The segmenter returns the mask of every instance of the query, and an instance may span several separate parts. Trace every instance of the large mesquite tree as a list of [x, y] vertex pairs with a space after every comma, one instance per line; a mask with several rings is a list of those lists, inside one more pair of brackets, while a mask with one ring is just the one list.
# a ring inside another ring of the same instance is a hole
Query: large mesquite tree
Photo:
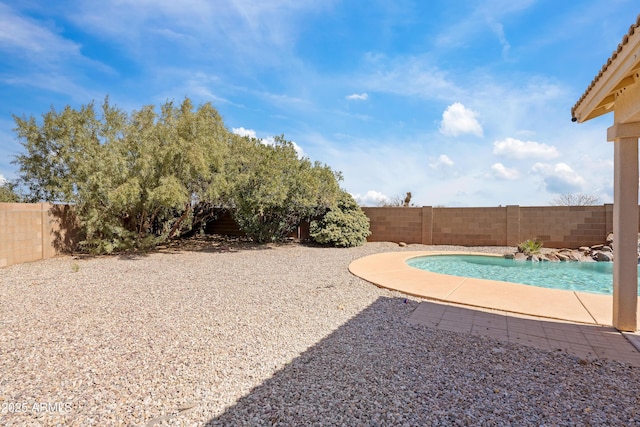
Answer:
[[69, 107], [60, 112], [52, 110], [43, 115], [41, 125], [33, 118], [14, 118], [17, 125], [16, 131], [26, 153], [17, 156], [21, 183], [28, 187], [30, 199], [74, 204], [86, 237], [81, 244], [88, 251], [100, 253], [149, 247], [190, 227], [194, 203], [218, 201], [224, 175], [221, 170], [228, 145], [229, 134], [216, 110], [208, 103], [194, 110], [190, 100], [186, 99], [178, 108], [170, 102], [163, 105], [159, 114], [150, 105], [128, 115], [104, 101], [99, 116], [93, 103], [76, 110]]
[[229, 207], [242, 230], [256, 241], [276, 241], [285, 239], [301, 222], [320, 218], [336, 203], [341, 194], [340, 176], [325, 165], [298, 157], [293, 144], [278, 136], [272, 145], [254, 138], [241, 137], [228, 131], [216, 110], [208, 103], [195, 109], [187, 98], [178, 106], [168, 101], [158, 111], [151, 105], [128, 114], [110, 105], [107, 98], [99, 110], [92, 103], [77, 110], [68, 107], [58, 112], [53, 109], [44, 114], [40, 123], [33, 117], [15, 117], [17, 135], [25, 151], [14, 160], [19, 166], [19, 180], [31, 201], [47, 201], [73, 204], [84, 234], [80, 249], [96, 253], [149, 248], [169, 238], [191, 231], [194, 224], [203, 222], [197, 215], [205, 215], [215, 207]]

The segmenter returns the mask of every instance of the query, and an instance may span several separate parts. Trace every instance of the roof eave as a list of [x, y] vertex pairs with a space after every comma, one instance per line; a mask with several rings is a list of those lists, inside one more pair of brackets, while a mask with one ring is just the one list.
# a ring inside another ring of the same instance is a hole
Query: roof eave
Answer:
[[637, 23], [631, 26], [628, 33], [615, 51], [589, 86], [584, 94], [572, 109], [572, 120], [581, 123], [607, 113], [613, 111], [615, 103], [615, 95], [640, 79], [640, 31], [638, 27], [640, 20], [640, 14]]

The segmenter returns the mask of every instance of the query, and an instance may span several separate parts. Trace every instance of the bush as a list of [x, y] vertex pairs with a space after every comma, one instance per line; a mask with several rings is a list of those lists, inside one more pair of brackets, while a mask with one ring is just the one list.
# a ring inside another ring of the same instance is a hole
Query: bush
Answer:
[[528, 256], [534, 255], [540, 253], [543, 246], [543, 242], [536, 238], [537, 239], [529, 239], [523, 242], [518, 245], [518, 251]]
[[313, 241], [322, 244], [344, 247], [360, 246], [366, 242], [366, 238], [371, 234], [369, 228], [369, 220], [350, 194], [343, 191], [336, 204], [320, 220], [312, 221], [310, 225], [310, 235]]
[[233, 146], [227, 169], [227, 178], [231, 186], [227, 202], [237, 223], [245, 234], [257, 242], [283, 241], [296, 229], [300, 223], [324, 215], [331, 206], [335, 205], [340, 191], [339, 183], [340, 175], [334, 172], [328, 167], [317, 162], [313, 163], [307, 158], [299, 159], [292, 143], [281, 137], [276, 137], [273, 145], [267, 145], [255, 139], [239, 138]]

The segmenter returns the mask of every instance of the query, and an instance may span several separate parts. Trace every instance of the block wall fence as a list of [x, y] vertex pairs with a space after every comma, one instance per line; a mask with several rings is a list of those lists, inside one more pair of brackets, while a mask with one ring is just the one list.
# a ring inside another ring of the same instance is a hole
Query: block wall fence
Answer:
[[370, 220], [371, 235], [367, 241], [385, 241], [428, 244], [434, 245], [489, 246], [516, 246], [524, 240], [537, 238], [543, 241], [545, 247], [556, 248], [574, 248], [604, 243], [607, 234], [613, 230], [613, 203], [599, 206], [562, 206], [522, 207], [515, 205], [499, 207], [440, 208], [431, 206], [419, 207], [366, 207], [362, 209]]
[[66, 205], [54, 205], [47, 203], [0, 203], [0, 267], [5, 267], [10, 265], [50, 258], [75, 246], [77, 238], [77, 230], [75, 218], [70, 207]]
[[[487, 246], [515, 246], [526, 239], [539, 238], [548, 248], [575, 248], [603, 243], [607, 234], [613, 230], [613, 204], [598, 206], [579, 206], [521, 207], [516, 205], [503, 207], [440, 208], [436, 207], [366, 207], [362, 209], [370, 220], [371, 235], [368, 242], [383, 241], [429, 244], [434, 245]], [[77, 222], [70, 206], [44, 203], [29, 204], [21, 203], [0, 203], [0, 267], [49, 258], [63, 252], [73, 250], [79, 240]], [[207, 226], [207, 232], [222, 234], [242, 234], [230, 216], [222, 217]], [[308, 235], [308, 227], [303, 228], [298, 235]]]

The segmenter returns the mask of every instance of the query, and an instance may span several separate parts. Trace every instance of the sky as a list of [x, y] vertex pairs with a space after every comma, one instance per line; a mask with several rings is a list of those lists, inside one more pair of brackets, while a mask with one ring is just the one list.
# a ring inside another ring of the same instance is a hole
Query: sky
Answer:
[[371, 206], [411, 192], [417, 206], [545, 206], [561, 194], [584, 193], [597, 196], [602, 203], [613, 202], [613, 145], [606, 141], [606, 129], [614, 122], [611, 114], [580, 124], [570, 122], [572, 108], [635, 21], [640, 9], [633, 0], [393, 0], [104, 0], [100, 2], [77, 0], [0, 0], [0, 180], [17, 178], [17, 166], [10, 162], [23, 149], [15, 134], [13, 116], [40, 116], [51, 109], [76, 108], [94, 101], [99, 104], [108, 95], [111, 103], [129, 112], [145, 106], [190, 98], [196, 105], [211, 102], [232, 132], [266, 140], [278, 134], [294, 142], [300, 155], [324, 163], [343, 174], [342, 186], [363, 205]]

